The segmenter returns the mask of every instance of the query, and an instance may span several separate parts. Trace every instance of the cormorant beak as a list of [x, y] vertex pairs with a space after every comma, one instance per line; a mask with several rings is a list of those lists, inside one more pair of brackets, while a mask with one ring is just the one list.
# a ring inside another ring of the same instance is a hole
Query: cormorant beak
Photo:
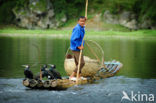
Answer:
[[48, 64], [50, 67], [54, 69], [56, 66], [52, 64]]
[[26, 68], [30, 66], [28, 65], [21, 65], [22, 67], [26, 67]]

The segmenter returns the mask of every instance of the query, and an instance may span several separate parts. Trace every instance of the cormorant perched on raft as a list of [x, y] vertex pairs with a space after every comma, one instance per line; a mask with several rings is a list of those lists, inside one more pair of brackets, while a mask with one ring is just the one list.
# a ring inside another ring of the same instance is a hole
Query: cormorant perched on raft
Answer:
[[24, 72], [25, 78], [32, 79], [33, 79], [33, 74], [31, 70], [30, 71], [30, 66], [28, 65], [22, 65], [25, 67]]
[[45, 63], [41, 69], [41, 71], [45, 71], [47, 67], [47, 65]]
[[42, 77], [47, 77], [49, 79], [54, 79], [54, 75], [50, 72], [48, 72], [50, 71], [46, 69], [47, 67], [46, 63], [42, 68], [41, 70], [42, 72]]
[[55, 79], [62, 79], [62, 78], [59, 72], [55, 70], [56, 66], [52, 64], [49, 64], [50, 67], [49, 70], [53, 75]]
[[[43, 78], [46, 77], [49, 79], [54, 79], [54, 77], [52, 73], [48, 70], [47, 69], [47, 65], [45, 63], [41, 69], [42, 73], [42, 76]], [[40, 76], [40, 73], [38, 73], [35, 77], [36, 80], [39, 80]]]

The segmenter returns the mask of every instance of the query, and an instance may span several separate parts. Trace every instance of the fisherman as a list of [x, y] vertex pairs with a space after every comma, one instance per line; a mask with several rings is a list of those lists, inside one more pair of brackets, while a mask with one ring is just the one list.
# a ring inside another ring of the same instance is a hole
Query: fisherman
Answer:
[[[84, 48], [84, 44], [83, 40], [85, 33], [85, 27], [86, 17], [82, 16], [81, 15], [78, 19], [78, 23], [74, 28], [72, 32], [70, 43], [70, 48], [72, 51], [76, 66], [75, 70], [73, 72], [70, 76], [69, 79], [72, 80], [76, 80], [76, 76], [78, 69], [79, 60], [80, 50], [82, 50]], [[83, 59], [83, 55], [82, 53], [81, 57], [82, 55], [80, 63], [80, 68], [78, 77], [82, 79], [84, 78], [82, 76], [81, 78], [81, 73], [82, 69], [85, 64], [84, 57]], [[83, 41], [83, 45], [81, 47], [81, 45]]]

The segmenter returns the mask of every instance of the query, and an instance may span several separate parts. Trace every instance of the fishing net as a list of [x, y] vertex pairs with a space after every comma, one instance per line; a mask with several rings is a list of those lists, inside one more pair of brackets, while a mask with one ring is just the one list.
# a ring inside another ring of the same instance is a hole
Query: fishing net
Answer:
[[[94, 76], [101, 67], [103, 67], [104, 61], [104, 52], [100, 45], [96, 42], [91, 40], [85, 40], [85, 44], [84, 46], [83, 53], [85, 64], [83, 68], [82, 69], [81, 75], [85, 77], [90, 76]], [[67, 74], [67, 75], [71, 75], [71, 74], [76, 67], [75, 62], [74, 60], [72, 51], [69, 49], [68, 48], [66, 55], [66, 57], [64, 63], [64, 67]]]

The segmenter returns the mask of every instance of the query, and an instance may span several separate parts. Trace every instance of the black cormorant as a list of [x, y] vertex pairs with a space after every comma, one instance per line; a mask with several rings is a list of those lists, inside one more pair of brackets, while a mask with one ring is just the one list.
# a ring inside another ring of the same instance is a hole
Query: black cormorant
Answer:
[[28, 65], [22, 65], [25, 67], [24, 72], [25, 78], [33, 79], [33, 74], [31, 70], [30, 71], [30, 66]]
[[49, 79], [54, 79], [54, 77], [52, 73], [50, 72], [48, 72], [50, 71], [46, 69], [47, 67], [46, 63], [45, 66], [44, 64], [41, 70], [42, 72], [42, 77], [47, 77]]
[[49, 64], [50, 67], [49, 70], [53, 75], [55, 79], [62, 79], [62, 78], [59, 72], [55, 70], [56, 66], [52, 64]]

